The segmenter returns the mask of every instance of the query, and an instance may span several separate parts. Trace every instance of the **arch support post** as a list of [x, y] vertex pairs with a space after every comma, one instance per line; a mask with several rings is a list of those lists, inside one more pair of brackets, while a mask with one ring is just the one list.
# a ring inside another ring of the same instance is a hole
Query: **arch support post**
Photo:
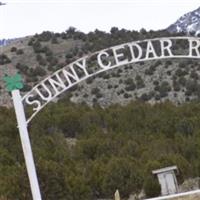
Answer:
[[38, 181], [36, 171], [35, 165], [32, 152], [30, 140], [28, 132], [26, 119], [23, 105], [22, 100], [19, 89], [20, 89], [24, 86], [23, 85], [21, 81], [21, 77], [18, 73], [16, 75], [12, 77], [6, 76], [4, 78], [5, 83], [6, 81], [7, 89], [10, 93], [11, 92], [16, 116], [17, 120], [18, 127], [20, 135], [20, 138], [22, 146], [26, 166], [32, 194], [33, 200], [42, 200]]
[[30, 140], [27, 128], [27, 124], [26, 122], [24, 110], [22, 102], [21, 97], [19, 90], [14, 90], [10, 93], [12, 93], [12, 97], [14, 105], [16, 115], [20, 137], [24, 155], [25, 161], [29, 179], [33, 200], [42, 200], [41, 196], [40, 191], [39, 185], [37, 177], [36, 170], [33, 157]]

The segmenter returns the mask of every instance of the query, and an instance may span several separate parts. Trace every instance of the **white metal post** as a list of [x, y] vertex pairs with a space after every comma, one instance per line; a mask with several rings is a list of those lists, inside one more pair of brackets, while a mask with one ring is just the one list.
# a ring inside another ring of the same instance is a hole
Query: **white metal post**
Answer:
[[24, 109], [22, 102], [21, 96], [19, 90], [15, 90], [11, 91], [17, 120], [19, 132], [23, 150], [26, 166], [27, 170], [33, 198], [33, 200], [42, 200], [41, 196], [40, 191], [39, 185], [36, 172], [34, 161], [32, 152], [31, 145], [28, 132], [27, 127], [26, 119]]

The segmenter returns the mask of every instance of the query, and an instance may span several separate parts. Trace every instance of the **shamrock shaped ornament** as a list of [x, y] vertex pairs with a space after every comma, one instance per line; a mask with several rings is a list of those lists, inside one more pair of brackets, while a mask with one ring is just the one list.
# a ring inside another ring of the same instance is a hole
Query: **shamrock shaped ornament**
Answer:
[[22, 79], [21, 75], [17, 73], [15, 76], [6, 76], [2, 79], [5, 81], [7, 90], [10, 92], [17, 89], [22, 89], [23, 87]]

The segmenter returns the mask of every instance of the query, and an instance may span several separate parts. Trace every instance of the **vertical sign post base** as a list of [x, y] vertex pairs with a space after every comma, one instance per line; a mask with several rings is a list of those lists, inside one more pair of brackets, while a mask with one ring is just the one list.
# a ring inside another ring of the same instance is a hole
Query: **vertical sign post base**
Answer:
[[17, 119], [18, 127], [24, 155], [26, 166], [30, 183], [33, 200], [42, 200], [39, 187], [36, 171], [33, 157], [32, 152], [31, 145], [28, 133], [26, 120], [25, 116], [24, 109], [22, 102], [21, 96], [19, 90], [11, 90], [14, 106]]

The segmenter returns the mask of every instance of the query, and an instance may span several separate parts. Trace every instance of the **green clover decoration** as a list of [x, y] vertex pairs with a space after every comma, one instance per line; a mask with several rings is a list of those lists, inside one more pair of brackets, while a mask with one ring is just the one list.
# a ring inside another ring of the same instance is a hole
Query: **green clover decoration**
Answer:
[[21, 75], [17, 73], [15, 76], [4, 76], [3, 80], [5, 81], [7, 90], [10, 92], [17, 89], [22, 89], [23, 87], [22, 79]]

